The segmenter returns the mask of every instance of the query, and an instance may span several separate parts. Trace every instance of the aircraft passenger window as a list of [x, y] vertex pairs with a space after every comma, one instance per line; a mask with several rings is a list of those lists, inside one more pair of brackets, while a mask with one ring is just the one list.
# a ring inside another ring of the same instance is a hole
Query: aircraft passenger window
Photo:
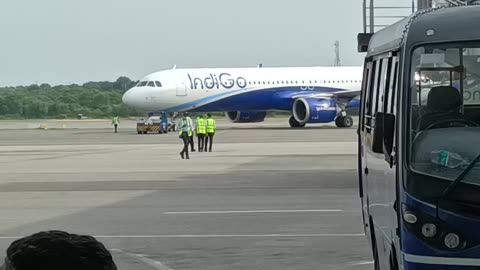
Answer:
[[303, 85], [305, 83], [303, 79], [302, 82]]
[[247, 83], [250, 85], [253, 83], [250, 81]]
[[256, 83], [254, 80], [253, 82], [254, 86]]
[[312, 82], [310, 79], [309, 81], [310, 85]]
[[317, 83], [317, 80], [313, 81], [316, 83]]
[[258, 82], [259, 86], [261, 83], [259, 80]]
[[162, 87], [162, 85], [159, 81], [155, 81], [156, 86], [158, 87]]
[[155, 87], [155, 85], [153, 81], [149, 81], [148, 84], [148, 86], [153, 87]]
[[295, 84], [298, 84], [298, 81], [295, 81]]
[[265, 81], [263, 81], [263, 85], [265, 85]]
[[285, 81], [281, 81], [282, 85], [284, 82]]

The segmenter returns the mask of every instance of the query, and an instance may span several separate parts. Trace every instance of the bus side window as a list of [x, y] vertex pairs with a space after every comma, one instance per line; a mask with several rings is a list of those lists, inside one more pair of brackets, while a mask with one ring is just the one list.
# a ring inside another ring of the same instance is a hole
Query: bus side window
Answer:
[[388, 60], [386, 58], [384, 62], [385, 64], [384, 68], [386, 72], [385, 73], [383, 77], [384, 80], [383, 80], [382, 84], [384, 88], [384, 93], [382, 99], [382, 104], [381, 108], [379, 107], [378, 111], [380, 112], [384, 112], [384, 114], [387, 110], [389, 98], [392, 92], [392, 83], [391, 85], [392, 79], [392, 67], [393, 57], [389, 57]]
[[376, 109], [373, 114], [374, 116], [376, 112], [383, 112], [384, 110], [385, 103], [385, 99], [388, 94], [388, 87], [390, 74], [390, 70], [388, 64], [390, 63], [391, 59], [392, 58], [384, 58], [381, 62], [381, 68], [379, 78], [378, 88], [377, 92]]
[[368, 98], [370, 94], [369, 88], [372, 71], [373, 63], [371, 62], [366, 62], [365, 64], [365, 68], [362, 87], [362, 102], [361, 107], [362, 105], [361, 112], [360, 125], [363, 132], [365, 129], [365, 120], [366, 120], [365, 116], [368, 111], [369, 104], [369, 100]]
[[374, 79], [376, 76], [377, 62], [372, 62], [372, 68], [370, 72], [369, 71], [369, 76], [367, 84], [366, 95], [366, 100], [364, 118], [365, 116], [365, 123], [364, 125], [366, 128], [367, 133], [371, 133], [372, 128], [372, 103], [374, 95]]
[[378, 98], [378, 89], [380, 78], [379, 78], [381, 71], [381, 60], [376, 60], [374, 63], [374, 70], [369, 89], [370, 93], [369, 94], [369, 108], [366, 118], [367, 116], [367, 127], [367, 133], [371, 133], [374, 127], [374, 116], [377, 110]]
[[[373, 120], [375, 115], [375, 114], [378, 110], [380, 103], [380, 99], [382, 98], [381, 93], [383, 96], [382, 77], [383, 73], [384, 75], [384, 64], [385, 60], [384, 59], [380, 59], [376, 61], [377, 63], [377, 67], [378, 67], [375, 75], [373, 96], [372, 105], [372, 110], [371, 115]], [[374, 126], [374, 121], [373, 123], [373, 128]]]
[[387, 102], [387, 107], [385, 111], [386, 113], [390, 113], [396, 115], [397, 110], [396, 106], [398, 83], [398, 57], [394, 57], [391, 66], [393, 73], [391, 77], [390, 89], [391, 93]]

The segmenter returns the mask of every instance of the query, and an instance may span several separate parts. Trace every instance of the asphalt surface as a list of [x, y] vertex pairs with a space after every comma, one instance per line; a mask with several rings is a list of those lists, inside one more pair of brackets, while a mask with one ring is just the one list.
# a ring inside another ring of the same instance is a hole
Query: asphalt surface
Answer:
[[111, 250], [120, 269], [372, 269], [371, 257], [367, 242], [363, 234], [359, 200], [357, 193], [355, 129], [337, 129], [330, 125], [313, 126], [306, 129], [290, 129], [284, 127], [284, 120], [274, 119], [263, 124], [234, 126], [220, 121], [213, 153], [192, 153], [192, 160], [181, 160], [178, 154], [181, 144], [175, 133], [138, 135], [132, 127], [123, 127], [117, 135], [107, 126], [103, 128], [85, 123], [75, 123], [79, 127], [42, 130], [11, 128], [0, 130], [0, 247], [4, 251], [15, 238], [43, 230], [59, 229], [77, 233], [94, 235]]

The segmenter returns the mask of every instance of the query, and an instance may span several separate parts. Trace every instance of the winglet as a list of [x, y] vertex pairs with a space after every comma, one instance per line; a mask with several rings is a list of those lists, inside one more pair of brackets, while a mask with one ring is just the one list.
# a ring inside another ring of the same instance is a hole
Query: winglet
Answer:
[[173, 70], [175, 70], [177, 66], [175, 65], [177, 64], [175, 64], [172, 69]]
[[259, 63], [257, 67], [258, 68], [260, 68], [264, 65], [261, 63]]

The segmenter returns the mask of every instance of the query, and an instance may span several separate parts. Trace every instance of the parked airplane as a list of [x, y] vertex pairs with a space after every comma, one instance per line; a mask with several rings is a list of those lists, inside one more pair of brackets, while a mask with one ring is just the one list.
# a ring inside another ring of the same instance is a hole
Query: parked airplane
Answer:
[[267, 111], [274, 110], [289, 111], [293, 113], [289, 120], [290, 127], [302, 127], [309, 123], [328, 123], [334, 121], [338, 127], [352, 127], [353, 119], [347, 115], [345, 109], [359, 106], [359, 98], [362, 76], [362, 67], [303, 67], [281, 68], [259, 68], [226, 68], [172, 69], [149, 74], [139, 81], [137, 85], [126, 92], [123, 97], [123, 103], [149, 112], [156, 111], [179, 112], [207, 112], [222, 111], [230, 121], [237, 123], [244, 122], [260, 122], [264, 120]]

